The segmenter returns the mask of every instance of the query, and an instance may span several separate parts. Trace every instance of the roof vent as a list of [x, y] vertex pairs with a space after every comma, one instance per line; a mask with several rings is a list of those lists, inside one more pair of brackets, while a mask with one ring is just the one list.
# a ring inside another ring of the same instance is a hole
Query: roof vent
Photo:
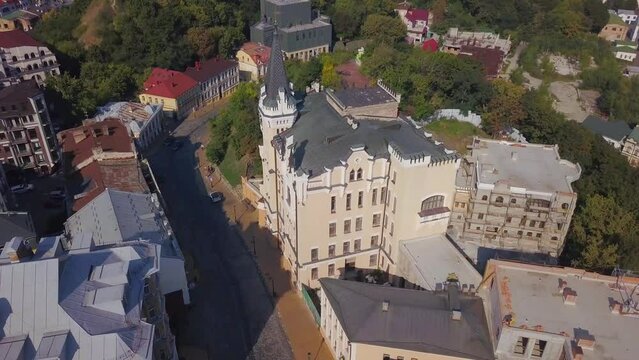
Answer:
[[569, 305], [575, 305], [576, 303], [577, 296], [577, 292], [567, 287], [563, 289], [563, 298], [564, 304]]
[[518, 159], [518, 153], [514, 151], [512, 152], [511, 153], [511, 158], [514, 162], [515, 161]]
[[382, 311], [387, 312], [389, 308], [389, 302], [388, 300], [384, 300], [382, 303]]

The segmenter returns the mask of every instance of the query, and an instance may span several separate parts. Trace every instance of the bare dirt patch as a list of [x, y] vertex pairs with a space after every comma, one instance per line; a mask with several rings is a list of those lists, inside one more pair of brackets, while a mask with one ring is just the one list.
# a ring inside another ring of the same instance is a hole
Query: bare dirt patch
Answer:
[[574, 121], [581, 122], [591, 113], [594, 112], [596, 99], [600, 95], [595, 91], [583, 91], [579, 90], [579, 83], [575, 81], [570, 82], [560, 81], [551, 82], [549, 89], [556, 101], [553, 103], [553, 107], [558, 111], [562, 113], [569, 119]]
[[78, 30], [81, 34], [78, 41], [88, 48], [88, 47], [100, 44], [101, 40], [99, 33], [101, 25], [102, 25], [105, 18], [111, 18], [114, 14], [114, 5], [116, 4], [108, 0], [92, 0], [81, 20]]

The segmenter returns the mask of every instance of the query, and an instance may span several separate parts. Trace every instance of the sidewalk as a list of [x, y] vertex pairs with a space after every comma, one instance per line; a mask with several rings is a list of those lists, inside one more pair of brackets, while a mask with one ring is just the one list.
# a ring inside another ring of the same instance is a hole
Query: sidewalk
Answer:
[[[226, 183], [220, 179], [220, 175], [217, 170], [212, 177], [212, 184], [207, 182], [206, 166], [201, 166], [200, 171], [209, 191], [219, 191], [225, 195], [224, 208], [229, 218], [237, 224], [238, 229], [250, 252], [254, 252], [255, 257], [267, 287], [275, 292], [274, 302], [279, 316], [283, 324], [296, 359], [328, 360], [333, 359], [331, 353], [320, 332], [319, 328], [301, 296], [291, 283], [288, 260], [284, 259], [268, 231], [258, 227], [257, 211], [244, 203]], [[198, 157], [202, 157], [200, 164], [207, 164], [202, 151], [198, 151]]]

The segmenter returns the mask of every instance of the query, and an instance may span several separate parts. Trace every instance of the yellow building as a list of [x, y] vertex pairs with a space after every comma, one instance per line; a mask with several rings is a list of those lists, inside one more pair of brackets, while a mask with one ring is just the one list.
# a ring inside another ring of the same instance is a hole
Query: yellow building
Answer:
[[462, 359], [491, 360], [495, 359], [486, 316], [484, 311], [482, 299], [472, 293], [462, 292], [456, 282], [448, 282], [445, 290], [436, 292], [405, 289], [351, 281], [322, 278], [320, 295], [321, 309], [320, 329], [335, 359], [364, 360], [374, 359], [385, 360], [395, 359], [412, 360], [445, 360]]
[[139, 96], [140, 102], [144, 104], [158, 104], [163, 106], [163, 111], [171, 117], [177, 119], [184, 119], [199, 105], [200, 91], [197, 81], [186, 75], [180, 72], [159, 68], [154, 68], [151, 74], [144, 84], [144, 90]]
[[258, 43], [250, 42], [246, 42], [237, 53], [236, 57], [239, 63], [239, 69], [244, 80], [258, 81], [260, 79], [265, 75], [270, 56], [271, 51], [270, 47]]

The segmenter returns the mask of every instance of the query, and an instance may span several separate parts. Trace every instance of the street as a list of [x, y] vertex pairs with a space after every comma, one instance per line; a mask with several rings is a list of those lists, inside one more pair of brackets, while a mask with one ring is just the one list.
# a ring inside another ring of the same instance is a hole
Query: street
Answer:
[[161, 147], [149, 156], [149, 161], [156, 176], [161, 178], [160, 187], [172, 225], [183, 251], [192, 255], [198, 276], [197, 284], [191, 291], [192, 306], [185, 316], [177, 320], [177, 343], [181, 359], [293, 359], [291, 348], [270, 296], [270, 291], [261, 280], [256, 264], [241, 238], [229, 222], [221, 204], [213, 204], [209, 198], [198, 168], [200, 164], [195, 154], [200, 145], [201, 137], [207, 129], [206, 116], [183, 121], [173, 132], [173, 136], [185, 145], [176, 152], [166, 147]]

